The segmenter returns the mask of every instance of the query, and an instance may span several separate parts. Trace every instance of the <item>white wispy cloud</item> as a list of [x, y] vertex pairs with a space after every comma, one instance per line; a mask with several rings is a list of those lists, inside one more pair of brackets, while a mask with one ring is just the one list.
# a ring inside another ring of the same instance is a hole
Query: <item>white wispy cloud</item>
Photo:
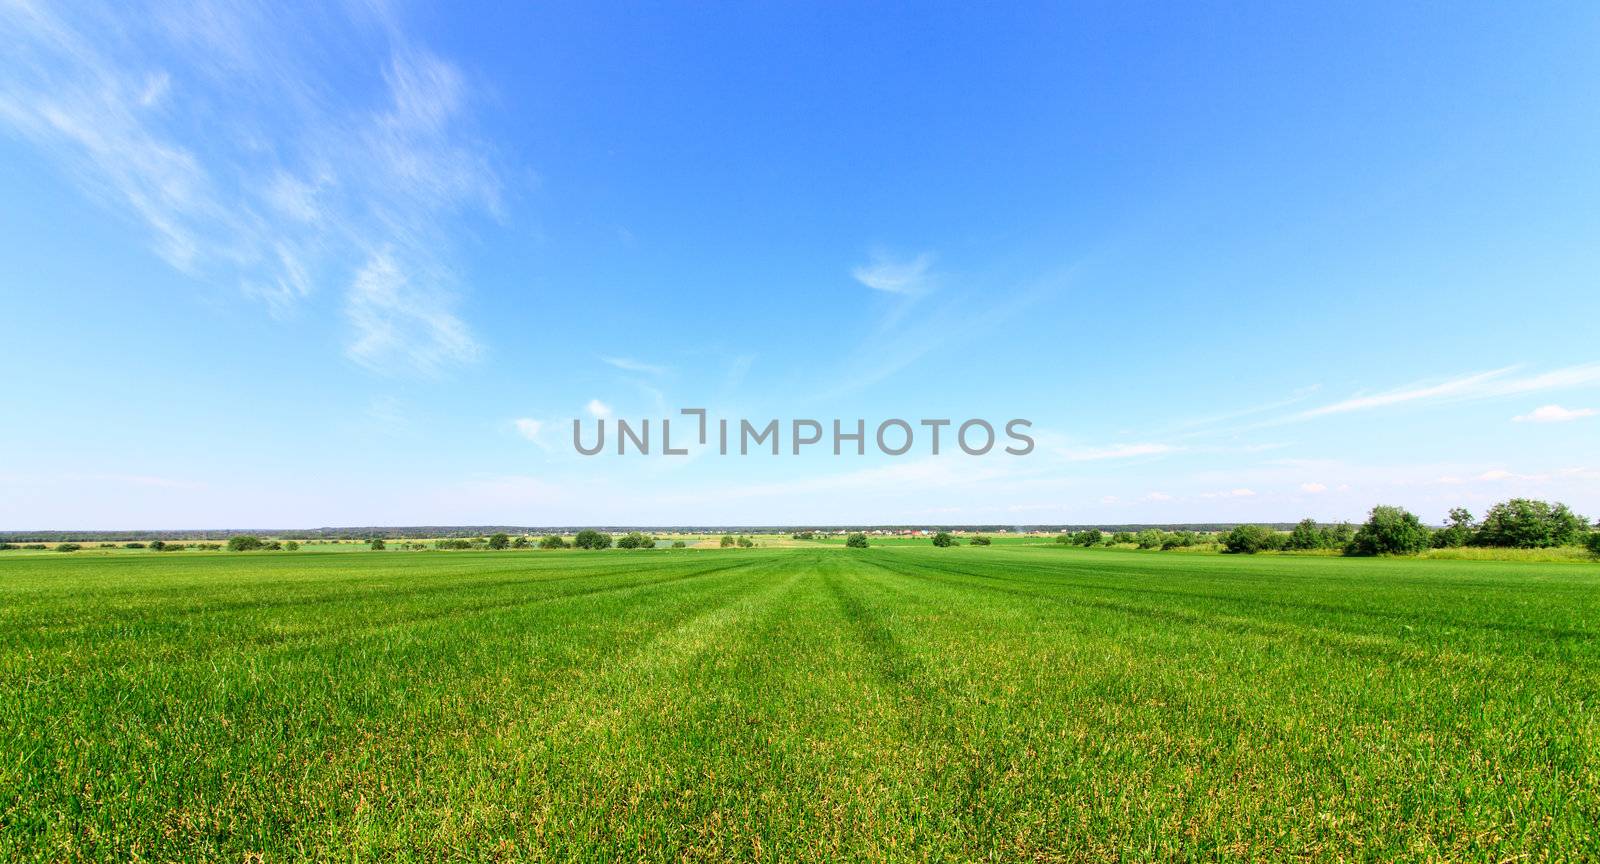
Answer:
[[863, 285], [874, 290], [895, 294], [921, 294], [930, 287], [929, 271], [934, 259], [931, 253], [923, 253], [909, 259], [899, 259], [882, 252], [875, 252], [868, 263], [851, 268], [851, 276]]
[[611, 416], [613, 412], [610, 406], [598, 399], [591, 399], [586, 406], [586, 411], [596, 418], [606, 418]]
[[544, 425], [542, 421], [531, 418], [518, 418], [513, 420], [513, 426], [519, 435], [530, 441], [538, 441], [540, 433]]
[[1183, 448], [1171, 445], [1158, 443], [1129, 443], [1099, 447], [1077, 448], [1061, 448], [1056, 451], [1068, 461], [1097, 461], [1169, 454], [1182, 450]]
[[665, 376], [669, 371], [666, 367], [638, 361], [628, 357], [610, 356], [601, 356], [600, 359], [605, 363], [620, 370], [654, 376]]
[[[330, 10], [286, 21], [273, 5], [199, 2], [145, 12], [122, 4], [0, 4], [0, 30], [7, 34], [0, 60], [0, 125], [36, 147], [89, 196], [146, 227], [157, 254], [178, 270], [211, 284], [231, 284], [285, 318], [325, 285], [344, 286], [351, 359], [380, 372], [435, 371], [482, 354], [467, 324], [455, 314], [447, 220], [470, 209], [499, 213], [499, 182], [484, 145], [473, 137], [468, 83], [454, 66], [415, 44], [383, 7], [349, 7], [349, 17]], [[370, 71], [373, 87], [343, 86], [320, 71], [334, 50]]]
[[1408, 403], [1429, 403], [1485, 399], [1537, 392], [1585, 387], [1600, 385], [1600, 362], [1572, 366], [1532, 375], [1513, 375], [1521, 367], [1511, 366], [1431, 383], [1419, 383], [1380, 393], [1354, 397], [1301, 412], [1288, 419], [1303, 419], [1368, 410]]
[[1326, 485], [1318, 482], [1308, 482], [1300, 484], [1300, 489], [1305, 492], [1315, 494], [1324, 492], [1328, 489]]
[[1526, 414], [1516, 416], [1512, 418], [1514, 422], [1553, 423], [1570, 421], [1593, 416], [1600, 412], [1590, 408], [1569, 409], [1557, 404], [1552, 404], [1539, 407]]

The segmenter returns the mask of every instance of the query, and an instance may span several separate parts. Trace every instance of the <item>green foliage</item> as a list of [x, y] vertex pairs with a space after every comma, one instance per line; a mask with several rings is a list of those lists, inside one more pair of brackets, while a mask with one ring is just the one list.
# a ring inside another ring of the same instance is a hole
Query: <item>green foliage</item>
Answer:
[[526, 536], [517, 536], [511, 543], [511, 547], [515, 549], [525, 549], [531, 544]]
[[434, 541], [434, 548], [441, 550], [466, 550], [472, 548], [472, 541], [462, 538], [448, 538]]
[[487, 543], [489, 549], [494, 550], [504, 550], [510, 546], [510, 538], [505, 532], [497, 532], [489, 537]]
[[165, 553], [168, 552], [180, 552], [185, 550], [188, 548], [185, 544], [177, 543], [165, 543], [158, 551]]
[[[263, 540], [257, 536], [249, 535], [238, 535], [228, 539], [226, 547], [230, 552], [239, 552], [260, 550], [264, 545]], [[161, 549], [167, 544], [159, 547], [152, 543], [152, 548]]]
[[869, 548], [869, 543], [865, 534], [860, 532], [849, 534], [844, 545], [849, 548]]
[[376, 537], [370, 541], [370, 549], [376, 551], [386, 550], [386, 543], [384, 538]]
[[600, 550], [610, 548], [613, 542], [611, 535], [594, 529], [583, 529], [576, 534], [572, 545], [581, 549]]
[[1072, 545], [1073, 541], [1073, 535], [1069, 533], [1064, 533], [1055, 537], [1054, 542], [1061, 545]]
[[1262, 551], [1268, 551], [1281, 548], [1284, 542], [1283, 538], [1270, 528], [1263, 525], [1247, 524], [1238, 526], [1223, 535], [1221, 542], [1225, 552], [1235, 554], [1255, 554]]
[[812, 531], [800, 531], [791, 535], [794, 540], [812, 540], [816, 539], [816, 534]]
[[1325, 540], [1323, 532], [1316, 521], [1310, 517], [1302, 520], [1293, 528], [1284, 542], [1283, 548], [1296, 551], [1313, 550], [1324, 548]]
[[1164, 550], [1192, 547], [1199, 542], [1199, 535], [1193, 531], [1185, 530], [1164, 534], [1160, 548]]
[[1136, 536], [1133, 532], [1127, 531], [1118, 531], [1112, 534], [1111, 539], [1111, 544], [1131, 544], [1136, 542]]
[[540, 549], [549, 550], [567, 548], [567, 543], [560, 535], [546, 535], [540, 539], [538, 545]]
[[301, 544], [297, 541], [293, 540], [288, 540], [283, 543], [283, 549], [290, 552], [297, 551], [301, 548]]
[[1596, 558], [1600, 558], [1600, 530], [1593, 530], [1586, 536], [1585, 543], [1585, 547], [1590, 554]]
[[682, 549], [686, 548], [687, 544], [682, 540], [676, 540], [671, 543], [671, 548], [676, 549]]
[[1449, 522], [1446, 527], [1434, 532], [1431, 539], [1431, 547], [1436, 548], [1460, 548], [1473, 542], [1476, 533], [1471, 513], [1463, 508], [1454, 508], [1449, 511]]
[[1588, 520], [1571, 512], [1563, 503], [1552, 504], [1540, 500], [1517, 498], [1495, 505], [1485, 516], [1474, 537], [1473, 545], [1520, 548], [1540, 548], [1578, 544], [1588, 531]]
[[756, 545], [751, 539], [742, 535], [738, 539], [738, 544], [740, 548], [752, 548]]
[[956, 540], [948, 532], [940, 531], [935, 534], [932, 539], [932, 543], [935, 547], [944, 548], [950, 547], [957, 544]]
[[720, 539], [720, 548], [731, 548], [735, 546], [737, 541], [733, 535], [729, 534], [725, 534]]
[[617, 539], [616, 546], [621, 549], [649, 549], [654, 547], [655, 543], [654, 539], [635, 531], [627, 534]]
[[1154, 549], [1159, 548], [1163, 541], [1163, 532], [1157, 529], [1150, 528], [1140, 530], [1134, 537], [1134, 541], [1140, 549]]
[[1073, 543], [1078, 546], [1087, 547], [1098, 546], [1102, 542], [1104, 534], [1098, 529], [1087, 529], [1073, 534]]
[[18, 548], [16, 545], [8, 542], [0, 542], [0, 551], [5, 551], [14, 550]]
[[1399, 507], [1383, 505], [1373, 508], [1366, 523], [1359, 529], [1345, 551], [1349, 555], [1367, 556], [1385, 554], [1415, 555], [1431, 546], [1430, 532], [1415, 515]]
[[128, 549], [142, 549], [146, 548], [146, 544], [141, 542], [131, 542], [123, 544], [123, 548]]
[[1343, 549], [1353, 540], [1355, 533], [1354, 527], [1346, 522], [1341, 522], [1334, 525], [1322, 527], [1324, 548], [1335, 549]]
[[58, 544], [53, 551], [67, 553], [79, 551], [82, 547], [79, 543], [66, 542]]
[[972, 537], [969, 541], [969, 545], [974, 546], [987, 546], [991, 545], [991, 539], [985, 536], [980, 535]]

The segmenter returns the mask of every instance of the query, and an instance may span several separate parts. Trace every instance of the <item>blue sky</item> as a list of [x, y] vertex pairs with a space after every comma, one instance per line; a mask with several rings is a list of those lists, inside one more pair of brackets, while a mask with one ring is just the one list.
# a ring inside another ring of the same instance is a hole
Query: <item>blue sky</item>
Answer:
[[[286, 14], [276, 3], [40, 5], [4, 0], [0, 19], [0, 301], [9, 320], [0, 348], [0, 527], [12, 529], [437, 524], [1013, 523], [1358, 519], [1373, 503], [1402, 503], [1428, 519], [1525, 493], [1600, 515], [1600, 165], [1599, 10], [1592, 4], [1341, 4], [1321, 11], [1294, 4], [1088, 4], [994, 7], [554, 4], [508, 9], [359, 4]], [[733, 418], [1030, 418], [1039, 447], [1030, 455], [577, 457], [569, 441], [572, 418], [658, 418], [686, 406]]]

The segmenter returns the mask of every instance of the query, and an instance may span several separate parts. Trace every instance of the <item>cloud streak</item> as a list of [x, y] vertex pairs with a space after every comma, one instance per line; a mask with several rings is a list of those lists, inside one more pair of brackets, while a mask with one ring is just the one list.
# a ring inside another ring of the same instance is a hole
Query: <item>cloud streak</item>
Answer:
[[897, 259], [881, 252], [872, 254], [869, 263], [853, 267], [850, 274], [857, 282], [873, 290], [892, 294], [909, 295], [921, 294], [930, 288], [930, 269], [934, 259], [930, 253], [922, 253], [911, 259]]
[[[382, 9], [355, 11], [349, 19], [326, 12], [308, 13], [290, 29], [267, 4], [202, 2], [143, 14], [118, 4], [47, 6], [0, 3], [0, 30], [7, 32], [7, 52], [0, 60], [0, 124], [33, 146], [88, 196], [148, 230], [155, 253], [177, 270], [210, 284], [232, 284], [282, 319], [329, 285], [343, 286], [350, 359], [374, 371], [434, 373], [482, 355], [471, 329], [454, 311], [456, 277], [448, 259], [450, 218], [472, 211], [496, 215], [500, 207], [500, 185], [486, 145], [472, 137], [468, 82], [454, 66], [413, 43]], [[369, 80], [333, 80], [319, 58], [358, 47], [351, 69], [366, 69]]]

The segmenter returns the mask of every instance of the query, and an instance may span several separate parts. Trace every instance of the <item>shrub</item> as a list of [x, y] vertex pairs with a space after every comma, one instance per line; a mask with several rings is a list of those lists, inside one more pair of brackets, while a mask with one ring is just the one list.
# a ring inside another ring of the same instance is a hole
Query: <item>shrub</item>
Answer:
[[1055, 542], [1062, 545], [1071, 545], [1073, 542], [1073, 535], [1067, 533], [1063, 533], [1055, 538]]
[[0, 551], [5, 551], [14, 550], [18, 547], [16, 545], [8, 542], [0, 542]]
[[792, 539], [799, 540], [813, 540], [817, 538], [814, 531], [801, 531], [792, 534]]
[[[239, 535], [230, 538], [227, 542], [227, 549], [232, 552], [252, 551], [260, 549], [264, 544], [260, 538], [252, 535]], [[152, 543], [152, 548], [162, 549]]]
[[1321, 529], [1325, 548], [1344, 548], [1354, 537], [1355, 530], [1348, 522], [1341, 522], [1336, 525], [1325, 526]]
[[557, 535], [547, 535], [539, 541], [539, 548], [549, 550], [567, 548], [567, 544], [561, 536]]
[[224, 547], [219, 543], [199, 543], [196, 548], [201, 550], [214, 551], [220, 550]]
[[290, 552], [297, 551], [301, 548], [301, 544], [297, 541], [293, 540], [288, 540], [283, 543], [283, 549]]
[[737, 543], [740, 548], [753, 548], [755, 543], [747, 537], [742, 535], [737, 538]]
[[1588, 534], [1585, 542], [1585, 546], [1589, 553], [1596, 558], [1600, 558], [1600, 530], [1596, 530]]
[[528, 538], [524, 536], [519, 536], [511, 541], [511, 547], [515, 549], [526, 549], [530, 544]]
[[956, 540], [947, 532], [941, 531], [936, 533], [932, 539], [932, 544], [936, 547], [945, 548], [956, 545]]
[[1111, 539], [1111, 543], [1116, 544], [1130, 544], [1136, 542], [1134, 533], [1127, 531], [1119, 531], [1112, 534]]
[[380, 537], [378, 538], [373, 538], [370, 543], [370, 548], [375, 551], [381, 551], [386, 549], [386, 541]]
[[1164, 535], [1160, 548], [1166, 550], [1192, 547], [1198, 542], [1199, 536], [1195, 531], [1179, 531]]
[[434, 545], [436, 549], [445, 550], [462, 550], [471, 549], [472, 543], [470, 540], [458, 538], [437, 540]]
[[860, 532], [850, 534], [846, 539], [845, 544], [847, 548], [869, 548], [869, 543], [865, 534]]
[[1416, 554], [1428, 548], [1431, 544], [1430, 532], [1415, 515], [1399, 507], [1381, 505], [1373, 508], [1366, 523], [1358, 530], [1345, 551], [1348, 555]]
[[139, 542], [131, 542], [123, 544], [123, 548], [130, 549], [142, 549], [146, 548], [146, 544]]
[[671, 544], [671, 548], [676, 549], [682, 549], [686, 548], [687, 544], [682, 540], [676, 540]]
[[969, 541], [969, 545], [974, 546], [987, 546], [991, 545], [991, 540], [987, 536], [973, 536]]
[[1148, 549], [1159, 548], [1164, 539], [1161, 531], [1156, 529], [1143, 529], [1134, 536], [1134, 541], [1139, 548], [1144, 549]]
[[21, 547], [27, 550], [44, 550], [48, 547], [44, 544], [40, 543], [38, 544], [27, 544]]
[[159, 539], [152, 541], [148, 544], [150, 548], [156, 551], [161, 551], [166, 545], [165, 541]]
[[80, 544], [68, 542], [65, 542], [57, 545], [53, 551], [67, 553], [79, 551], [82, 548]]
[[1430, 544], [1434, 548], [1459, 548], [1473, 541], [1474, 533], [1473, 519], [1469, 511], [1463, 508], [1454, 508], [1449, 511], [1449, 522], [1446, 527], [1433, 533]]
[[1276, 548], [1281, 542], [1276, 539], [1276, 532], [1265, 526], [1249, 524], [1237, 526], [1220, 538], [1225, 552], [1235, 554], [1255, 554], [1261, 551]]
[[1099, 529], [1088, 529], [1074, 534], [1074, 543], [1079, 546], [1088, 547], [1100, 545], [1104, 535]]
[[1283, 545], [1285, 549], [1294, 550], [1313, 550], [1323, 548], [1324, 540], [1322, 532], [1316, 521], [1309, 517], [1300, 521], [1289, 534]]
[[725, 535], [720, 538], [720, 548], [729, 548], [736, 545], [736, 541], [733, 535]]
[[576, 548], [598, 550], [610, 548], [613, 542], [611, 535], [592, 529], [585, 529], [578, 532], [574, 539], [573, 544]]
[[487, 541], [488, 548], [492, 550], [504, 550], [510, 546], [510, 538], [505, 532], [497, 532], [489, 537]]
[[646, 549], [653, 548], [654, 544], [654, 540], [638, 532], [630, 532], [616, 541], [616, 547], [623, 549]]
[[1541, 548], [1579, 543], [1588, 529], [1588, 520], [1573, 513], [1563, 504], [1551, 504], [1545, 501], [1517, 498], [1495, 505], [1485, 516], [1474, 537], [1474, 545], [1498, 547]]
[[177, 543], [166, 543], [157, 551], [164, 552], [181, 552], [188, 548], [186, 545]]

